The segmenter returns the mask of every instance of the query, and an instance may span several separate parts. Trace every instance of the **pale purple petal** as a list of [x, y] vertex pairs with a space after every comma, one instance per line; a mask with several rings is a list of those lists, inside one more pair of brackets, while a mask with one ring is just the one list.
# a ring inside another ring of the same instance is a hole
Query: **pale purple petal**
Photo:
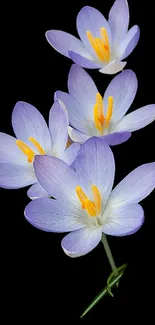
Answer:
[[102, 139], [105, 141], [106, 141], [106, 142], [109, 146], [118, 145], [128, 140], [131, 136], [131, 132], [117, 132], [113, 133], [100, 137]]
[[88, 253], [94, 249], [99, 243], [100, 242], [102, 233], [100, 228], [90, 227], [85, 227], [85, 228], [71, 232], [71, 233], [64, 237], [61, 243], [63, 249], [66, 254], [71, 257], [79, 257], [84, 255]]
[[34, 171], [33, 166], [31, 163], [26, 165], [19, 165], [17, 161], [16, 165], [15, 163], [0, 163], [0, 187], [11, 189], [15, 189], [24, 187], [34, 183], [37, 182]]
[[116, 0], [113, 5], [109, 13], [109, 18], [108, 22], [110, 26], [112, 35], [112, 39], [113, 45], [118, 43], [125, 37], [128, 30], [129, 20], [129, 11], [128, 4], [126, 0]]
[[[131, 132], [127, 131], [118, 131], [120, 132], [116, 132], [102, 136], [99, 137], [104, 140], [107, 144], [111, 146], [120, 144], [128, 140], [131, 136]], [[77, 142], [81, 144], [82, 144], [90, 138], [92, 136], [83, 133], [71, 127], [68, 128], [68, 133], [73, 142]]]
[[87, 140], [91, 137], [90, 136], [71, 127], [68, 128], [68, 133], [72, 141], [77, 142], [81, 144], [82, 144]]
[[50, 30], [46, 32], [46, 38], [50, 45], [60, 53], [64, 55], [70, 59], [69, 50], [72, 50], [78, 53], [89, 57], [90, 55], [89, 53], [81, 41], [81, 40], [70, 34], [59, 30]]
[[11, 136], [4, 133], [0, 132], [0, 163], [13, 163], [23, 165], [28, 164], [27, 156], [23, 154], [16, 144], [16, 141], [17, 139]]
[[82, 108], [83, 112], [83, 113], [87, 119], [94, 120], [93, 108], [96, 102], [96, 95], [98, 92], [98, 90], [93, 80], [86, 71], [77, 65], [73, 64], [71, 67], [68, 78], [68, 88], [69, 92], [80, 104]]
[[77, 203], [76, 192], [76, 187], [79, 183], [78, 179], [77, 181], [77, 176], [74, 170], [70, 167], [63, 161], [55, 157], [41, 156], [35, 156], [34, 166], [36, 175], [39, 182], [52, 197], [65, 201], [70, 204], [73, 204], [73, 201]]
[[101, 65], [100, 63], [95, 61], [93, 57], [88, 58], [82, 55], [81, 55], [78, 53], [71, 50], [69, 50], [69, 55], [72, 60], [78, 65], [84, 68], [93, 69], [99, 69], [102, 67], [102, 63]]
[[42, 147], [47, 154], [51, 151], [51, 140], [48, 128], [46, 123], [43, 117], [39, 111], [33, 106], [27, 103], [23, 102], [17, 102], [14, 108], [12, 115], [12, 122], [13, 128], [17, 138], [23, 141], [29, 146], [37, 153], [37, 149], [36, 148], [28, 139], [30, 137], [34, 138]]
[[112, 79], [112, 80], [108, 86], [104, 95], [104, 100], [105, 114], [108, 106], [108, 97], [112, 95], [114, 102], [112, 116], [110, 123], [110, 131], [117, 122], [123, 117], [131, 105], [135, 97], [137, 89], [138, 84], [137, 79], [135, 73], [131, 70], [124, 70], [124, 71]]
[[122, 120], [115, 126], [113, 130], [114, 132], [127, 130], [131, 131], [131, 132], [142, 128], [155, 121], [155, 105], [153, 104], [151, 105], [147, 105], [134, 111], [122, 118]]
[[108, 198], [110, 194], [113, 185], [115, 170], [115, 164], [113, 154], [109, 146], [101, 139], [96, 137], [92, 137], [84, 143], [80, 150], [74, 163], [75, 169], [79, 179], [83, 180], [85, 183], [87, 188], [89, 188], [90, 196], [92, 196], [91, 185], [96, 185], [98, 188], [102, 198], [103, 205], [105, 205]]
[[84, 115], [83, 108], [75, 99], [74, 97], [69, 94], [61, 91], [56, 91], [54, 96], [55, 100], [56, 100], [60, 99], [65, 105], [68, 112], [69, 120], [70, 124], [82, 132], [85, 132], [86, 128], [85, 126], [87, 123], [87, 121]]
[[89, 6], [84, 6], [80, 11], [77, 16], [77, 27], [78, 33], [81, 39], [85, 45], [92, 55], [96, 56], [95, 52], [90, 44], [89, 40], [88, 40], [86, 32], [89, 31], [91, 32], [94, 37], [100, 37], [100, 28], [102, 27], [106, 28], [108, 34], [109, 40], [110, 45], [111, 43], [111, 31], [109, 25], [107, 21], [104, 17], [98, 10], [94, 8]]
[[68, 115], [67, 111], [64, 105], [61, 101], [55, 101], [50, 110], [49, 117], [49, 126], [52, 142], [52, 155], [56, 156], [57, 157], [61, 157], [61, 155], [63, 152], [65, 150], [68, 138], [68, 128], [69, 124]]
[[79, 216], [74, 214], [78, 211], [75, 210], [73, 205], [68, 205], [68, 208], [63, 206], [61, 200], [57, 200], [46, 198], [41, 198], [30, 202], [27, 206], [24, 212], [25, 216], [25, 217], [29, 223], [30, 223], [34, 226], [45, 231], [52, 232], [66, 232], [79, 229], [85, 227], [84, 223], [81, 220]]
[[125, 59], [133, 50], [136, 46], [139, 40], [140, 34], [140, 30], [138, 26], [136, 25], [129, 30], [125, 38], [120, 45], [119, 49], [120, 55], [121, 60]]
[[128, 204], [130, 205], [120, 206], [116, 207], [114, 206], [107, 211], [105, 211], [106, 216], [102, 230], [104, 233], [109, 235], [116, 236], [121, 236], [130, 235], [134, 233], [139, 230], [139, 229], [142, 225], [144, 221], [144, 212], [142, 208], [139, 204]]
[[150, 163], [142, 165], [134, 170], [130, 173], [116, 186], [112, 192], [108, 202], [109, 207], [110, 206], [123, 206], [129, 204], [137, 203], [144, 199], [146, 197], [154, 190], [155, 186], [155, 162], [151, 163]]
[[27, 192], [28, 197], [33, 200], [37, 198], [46, 197], [50, 196], [49, 195], [47, 191], [39, 184], [39, 182], [38, 182], [34, 184], [29, 188], [29, 190]]
[[80, 148], [80, 144], [78, 143], [74, 143], [72, 144], [66, 149], [61, 157], [61, 159], [67, 163], [69, 165], [71, 165], [75, 159], [77, 155]]
[[114, 60], [112, 61], [104, 67], [98, 71], [105, 74], [110, 74], [108, 75], [114, 74], [121, 71], [125, 66], [127, 62], [123, 62], [119, 60]]

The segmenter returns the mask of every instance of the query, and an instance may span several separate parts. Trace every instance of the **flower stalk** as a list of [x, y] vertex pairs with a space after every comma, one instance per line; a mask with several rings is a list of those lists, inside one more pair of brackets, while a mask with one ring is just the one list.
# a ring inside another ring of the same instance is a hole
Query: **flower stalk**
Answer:
[[110, 247], [109, 246], [106, 235], [103, 233], [102, 232], [102, 236], [101, 240], [103, 244], [105, 250], [110, 264], [113, 272], [114, 276], [117, 276], [118, 275], [118, 271], [113, 258]]

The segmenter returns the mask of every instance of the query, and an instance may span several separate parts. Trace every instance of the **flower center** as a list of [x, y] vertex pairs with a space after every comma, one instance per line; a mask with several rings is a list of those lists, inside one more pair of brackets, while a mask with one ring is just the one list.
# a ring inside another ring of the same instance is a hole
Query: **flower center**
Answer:
[[102, 97], [99, 92], [98, 94], [97, 92], [96, 97], [96, 102], [94, 106], [94, 121], [96, 129], [98, 129], [102, 134], [103, 135], [105, 127], [106, 128], [107, 128], [110, 122], [112, 115], [113, 110], [113, 106], [114, 100], [112, 96], [109, 96], [108, 99], [108, 104], [106, 116], [104, 114], [104, 108], [103, 104]]
[[113, 104], [114, 100], [112, 96], [109, 96], [108, 99], [108, 104], [106, 116], [104, 114], [104, 108], [103, 104], [102, 97], [99, 92], [98, 94], [97, 92], [96, 97], [96, 102], [94, 106], [94, 120], [95, 126], [102, 134], [103, 136], [104, 130], [104, 129], [108, 127], [112, 116], [113, 108]]
[[[35, 154], [35, 152], [28, 146], [22, 141], [20, 140], [16, 140], [16, 144], [23, 153], [28, 157], [28, 161], [29, 163], [33, 161]], [[44, 155], [45, 153], [45, 152], [41, 146], [33, 137], [29, 137], [28, 140], [32, 142], [35, 146], [41, 155]]]
[[95, 52], [95, 53], [99, 59], [103, 62], [108, 63], [110, 60], [110, 47], [109, 40], [107, 32], [105, 28], [101, 27], [100, 30], [100, 37], [94, 37], [90, 31], [86, 31], [87, 37], [92, 47]]
[[92, 185], [91, 188], [93, 196], [93, 201], [88, 198], [80, 186], [77, 186], [76, 189], [76, 193], [79, 200], [81, 204], [83, 210], [84, 209], [85, 209], [89, 215], [89, 216], [94, 217], [95, 217], [100, 213], [101, 209], [101, 196], [99, 191], [97, 187], [98, 186]]

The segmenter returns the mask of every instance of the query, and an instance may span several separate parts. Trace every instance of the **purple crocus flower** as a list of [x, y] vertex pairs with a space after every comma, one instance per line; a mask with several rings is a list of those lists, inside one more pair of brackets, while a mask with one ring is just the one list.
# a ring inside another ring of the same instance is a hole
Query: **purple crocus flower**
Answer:
[[137, 79], [135, 73], [131, 70], [125, 70], [113, 78], [106, 90], [103, 99], [92, 79], [86, 71], [77, 65], [73, 64], [70, 70], [68, 78], [68, 88], [69, 94], [58, 90], [55, 94], [55, 99], [61, 99], [66, 106], [69, 116], [69, 120], [71, 127], [69, 127], [69, 137], [75, 142], [83, 143], [84, 141], [93, 136], [99, 136], [105, 139], [109, 145], [114, 145], [119, 144], [127, 140], [131, 136], [131, 132], [142, 128], [155, 120], [155, 105], [147, 105], [124, 116], [131, 105], [135, 97], [137, 89]]
[[36, 156], [34, 164], [37, 178], [40, 183], [50, 195], [54, 196], [56, 200], [48, 198], [44, 198], [38, 199], [29, 203], [25, 210], [25, 218], [34, 226], [45, 231], [62, 233], [65, 232], [71, 232], [62, 239], [62, 248], [67, 255], [74, 257], [85, 255], [98, 245], [101, 239], [102, 233], [115, 236], [123, 236], [135, 233], [141, 226], [144, 220], [144, 213], [143, 209], [138, 203], [151, 193], [155, 187], [155, 162], [142, 165], [134, 170], [127, 176], [112, 190], [114, 180], [115, 168], [114, 158], [110, 147], [101, 138], [93, 137], [83, 144], [74, 162], [75, 170], [60, 159], [54, 157], [40, 156]]
[[21, 188], [33, 184], [27, 192], [28, 196], [32, 199], [48, 195], [44, 188], [39, 184], [35, 175], [33, 163], [35, 155], [50, 155], [58, 157], [62, 159], [70, 165], [75, 158], [80, 146], [81, 145], [74, 144], [66, 149], [66, 147], [68, 136], [68, 126], [69, 124], [67, 111], [61, 101], [56, 101], [51, 108], [49, 115], [49, 129], [43, 117], [37, 109], [28, 103], [22, 102], [17, 102], [12, 113], [12, 125], [16, 138], [4, 133], [0, 133], [0, 187], [11, 189]]
[[77, 64], [85, 68], [98, 69], [101, 73], [112, 74], [122, 70], [126, 64], [126, 62], [122, 62], [133, 50], [137, 44], [139, 39], [140, 33], [139, 27], [135, 24], [128, 32], [129, 18], [129, 10], [127, 0], [116, 0], [109, 13], [109, 17], [108, 22], [98, 10], [92, 7], [88, 6], [83, 7], [78, 14], [76, 23], [77, 27], [77, 30], [81, 40], [68, 33], [58, 30], [51, 30], [46, 32], [46, 38], [52, 47], [65, 56], [73, 60]]

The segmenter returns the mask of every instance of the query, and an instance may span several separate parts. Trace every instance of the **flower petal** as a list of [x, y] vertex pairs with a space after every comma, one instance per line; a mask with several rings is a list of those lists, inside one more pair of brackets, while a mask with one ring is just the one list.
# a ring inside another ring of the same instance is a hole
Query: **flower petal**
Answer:
[[106, 135], [100, 138], [103, 139], [109, 146], [118, 145], [126, 141], [130, 138], [131, 134], [131, 132], [117, 132], [113, 133]]
[[[102, 139], [110, 146], [117, 145], [122, 143], [128, 140], [131, 136], [131, 132], [125, 131], [119, 131], [121, 132], [116, 132], [106, 135], [98, 137]], [[90, 136], [79, 131], [69, 126], [68, 131], [68, 133], [73, 142], [77, 142], [81, 144], [82, 144], [90, 138], [92, 136]]]
[[155, 121], [155, 105], [153, 104], [151, 105], [147, 105], [134, 111], [122, 118], [122, 120], [115, 126], [113, 130], [114, 132], [127, 130], [131, 131], [131, 132], [142, 128]]
[[87, 135], [77, 130], [76, 130], [73, 128], [69, 126], [68, 131], [68, 133], [72, 141], [77, 142], [81, 144], [82, 144], [91, 137]]
[[144, 221], [144, 212], [142, 208], [139, 204], [131, 204], [123, 206], [115, 207], [106, 212], [105, 210], [106, 218], [102, 229], [105, 234], [116, 236], [123, 236], [132, 234], [139, 230], [139, 229], [142, 225]]
[[87, 72], [83, 69], [77, 65], [73, 64], [71, 67], [68, 78], [68, 88], [69, 92], [80, 104], [82, 108], [84, 115], [87, 119], [94, 120], [93, 108], [96, 102], [96, 95], [98, 92], [98, 90], [94, 82]]
[[0, 163], [0, 187], [11, 189], [15, 189], [20, 188], [27, 186], [36, 182], [37, 180], [35, 176], [33, 166], [32, 164], [22, 165], [17, 164], [13, 163]]
[[129, 20], [129, 9], [128, 4], [126, 0], [116, 0], [113, 5], [109, 13], [109, 18], [108, 22], [110, 26], [112, 34], [112, 38], [113, 44], [117, 44], [125, 37], [128, 30]]
[[63, 249], [66, 254], [71, 257], [77, 257], [82, 256], [86, 254], [91, 251], [97, 246], [101, 239], [101, 235], [102, 233], [100, 228], [90, 227], [85, 227], [85, 228], [71, 232], [71, 233], [64, 237], [61, 243]]
[[139, 40], [140, 34], [140, 30], [138, 26], [136, 25], [129, 30], [125, 38], [120, 45], [119, 49], [121, 60], [122, 60], [129, 56], [129, 55], [133, 50], [136, 46]]
[[61, 157], [61, 159], [67, 163], [69, 165], [71, 165], [75, 159], [77, 155], [80, 148], [80, 144], [78, 143], [74, 143], [71, 145], [66, 149]]
[[56, 91], [54, 96], [56, 101], [57, 100], [60, 99], [65, 105], [68, 112], [69, 120], [70, 124], [82, 132], [83, 131], [85, 132], [86, 129], [85, 126], [87, 123], [87, 121], [83, 113], [83, 109], [80, 104], [70, 94], [60, 91]]
[[27, 192], [28, 197], [32, 200], [43, 197], [48, 197], [49, 195], [47, 191], [39, 184], [39, 182], [38, 182], [34, 184], [29, 188], [29, 190]]
[[4, 133], [0, 132], [0, 163], [17, 163], [23, 165], [28, 164], [27, 158], [21, 151], [16, 144], [16, 138], [13, 137]]
[[104, 95], [104, 101], [105, 113], [108, 106], [108, 97], [111, 96], [113, 97], [114, 101], [112, 117], [110, 123], [110, 129], [112, 129], [115, 124], [123, 117], [131, 105], [135, 97], [137, 89], [138, 84], [137, 79], [135, 73], [131, 70], [124, 70], [124, 71], [112, 79], [112, 80], [108, 86]]
[[64, 151], [65, 150], [68, 138], [68, 125], [69, 127], [68, 115], [67, 111], [64, 105], [61, 101], [55, 101], [50, 110], [49, 117], [49, 126], [52, 142], [52, 155], [56, 156], [57, 157], [61, 157], [61, 155]]
[[75, 52], [71, 50], [69, 50], [69, 55], [70, 57], [73, 61], [74, 62], [78, 65], [84, 68], [97, 69], [101, 68], [102, 66], [102, 64], [99, 64], [97, 61], [96, 63], [94, 59], [91, 55], [89, 58], [79, 54], [80, 53]]
[[36, 146], [35, 148], [27, 138], [32, 137], [36, 139], [45, 151], [46, 153], [50, 153], [51, 149], [51, 140], [48, 128], [46, 123], [43, 117], [39, 111], [33, 106], [27, 103], [23, 102], [17, 102], [14, 108], [12, 115], [12, 122], [13, 128], [17, 138], [23, 141], [29, 146], [37, 152]]
[[79, 217], [75, 215], [76, 211], [72, 205], [67, 208], [63, 206], [61, 200], [57, 200], [46, 198], [41, 198], [30, 202], [25, 209], [24, 213], [27, 220], [30, 223], [34, 226], [45, 231], [54, 232], [66, 232], [79, 229], [85, 226], [81, 221]]
[[50, 195], [57, 199], [59, 199], [63, 201], [70, 202], [73, 204], [73, 200], [77, 202], [76, 193], [75, 189], [79, 182], [77, 180], [76, 172], [63, 161], [55, 157], [41, 156], [35, 156], [34, 164], [35, 170], [36, 175], [39, 182], [45, 189]]
[[79, 39], [72, 35], [63, 31], [57, 30], [48, 30], [45, 35], [47, 40], [52, 47], [60, 53], [64, 55], [69, 58], [69, 50], [72, 50], [78, 53], [89, 57], [90, 55], [83, 44]]
[[95, 53], [87, 37], [86, 31], [90, 31], [94, 37], [100, 37], [100, 28], [102, 27], [106, 28], [109, 40], [110, 45], [111, 43], [111, 33], [109, 25], [107, 21], [104, 17], [98, 10], [94, 8], [89, 6], [84, 6], [80, 11], [77, 16], [77, 27], [78, 33], [81, 39], [87, 48], [94, 57], [95, 55]]
[[92, 196], [91, 185], [95, 185], [98, 187], [102, 200], [103, 205], [105, 205], [107, 200], [109, 196], [113, 185], [115, 169], [115, 164], [113, 154], [110, 148], [105, 141], [101, 139], [96, 137], [92, 137], [84, 143], [80, 150], [74, 163], [75, 169], [79, 179], [84, 180], [82, 181], [86, 183], [86, 187], [90, 189], [90, 197]]
[[119, 60], [114, 60], [112, 61], [104, 67], [98, 71], [105, 74], [114, 74], [121, 71], [125, 66], [127, 62], [123, 62]]
[[154, 190], [155, 186], [155, 162], [151, 163], [150, 163], [142, 165], [137, 168], [127, 175], [114, 189], [111, 194], [108, 202], [108, 206], [123, 206], [129, 204], [137, 203], [144, 199], [146, 197]]

